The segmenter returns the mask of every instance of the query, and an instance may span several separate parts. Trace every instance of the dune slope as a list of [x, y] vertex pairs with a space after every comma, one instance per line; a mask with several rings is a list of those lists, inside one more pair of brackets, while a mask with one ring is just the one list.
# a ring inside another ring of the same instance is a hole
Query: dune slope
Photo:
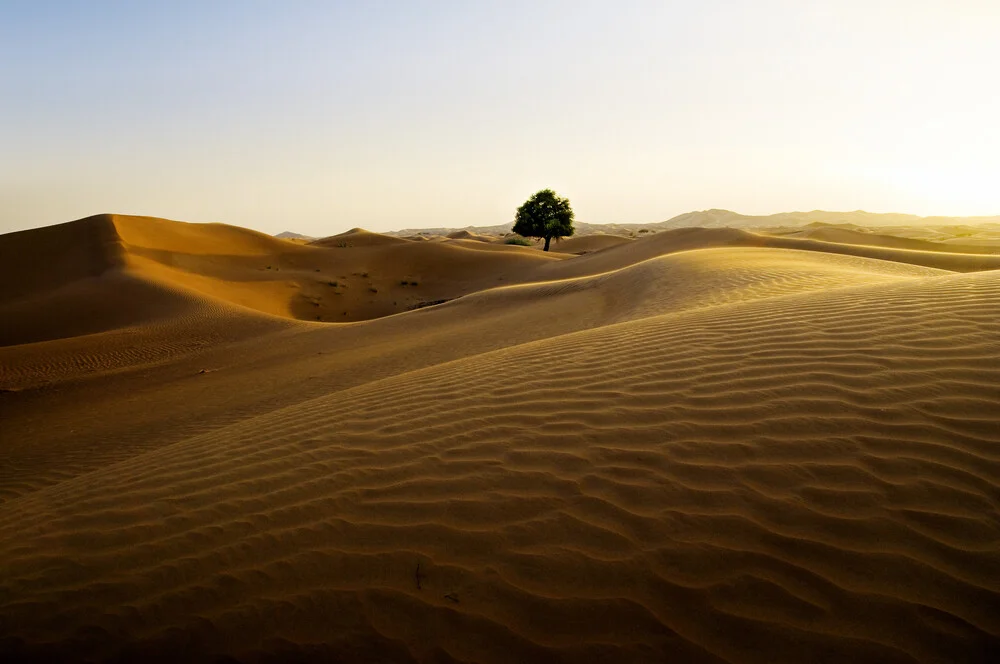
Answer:
[[903, 237], [881, 233], [864, 232], [854, 229], [822, 225], [784, 234], [785, 237], [805, 238], [841, 244], [878, 246], [920, 251], [928, 251], [979, 254], [997, 254], [996, 248], [975, 244], [962, 244], [961, 238], [955, 238], [950, 243]]
[[916, 250], [893, 247], [846, 244], [810, 239], [771, 236], [733, 228], [681, 228], [662, 232], [626, 243], [608, 247], [563, 263], [540, 266], [535, 273], [538, 278], [554, 279], [594, 274], [614, 270], [666, 254], [713, 247], [764, 247], [799, 250], [860, 257], [958, 272], [969, 272], [1000, 269], [1000, 255], [985, 255]]
[[184, 311], [208, 308], [308, 321], [347, 322], [382, 317], [461, 296], [500, 283], [514, 283], [526, 279], [531, 267], [563, 258], [524, 248], [497, 245], [487, 258], [465, 246], [413, 242], [357, 229], [310, 245], [295, 244], [254, 231], [221, 224], [192, 224], [149, 217], [98, 215], [66, 224], [0, 236], [0, 316], [9, 322], [0, 332], [0, 346], [30, 343], [108, 331], [186, 315]]
[[608, 235], [592, 234], [594, 235], [578, 236], [560, 239], [551, 246], [551, 250], [559, 253], [582, 254], [589, 253], [630, 242], [629, 238], [613, 235]]

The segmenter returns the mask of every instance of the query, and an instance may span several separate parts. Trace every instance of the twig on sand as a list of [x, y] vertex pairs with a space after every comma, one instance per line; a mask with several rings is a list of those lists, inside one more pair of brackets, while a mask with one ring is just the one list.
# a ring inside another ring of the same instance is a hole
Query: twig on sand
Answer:
[[418, 590], [422, 590], [422, 579], [425, 578], [420, 569], [420, 563], [418, 562], [416, 566], [415, 575], [416, 585]]
[[455, 603], [459, 603], [459, 598], [453, 593], [451, 593], [444, 595], [444, 599], [445, 598]]

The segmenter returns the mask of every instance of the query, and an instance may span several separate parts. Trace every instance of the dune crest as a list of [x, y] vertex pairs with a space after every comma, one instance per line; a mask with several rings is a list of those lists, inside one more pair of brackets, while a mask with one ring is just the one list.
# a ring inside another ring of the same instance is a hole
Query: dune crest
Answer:
[[310, 245], [315, 246], [347, 248], [354, 246], [363, 247], [402, 244], [410, 241], [408, 239], [374, 233], [361, 228], [354, 228], [343, 233], [312, 241]]
[[887, 247], [919, 251], [926, 251], [973, 254], [997, 254], [999, 249], [981, 244], [962, 244], [962, 238], [953, 238], [951, 242], [938, 242], [914, 238], [900, 237], [883, 233], [861, 232], [856, 229], [820, 225], [789, 233], [783, 234], [784, 237], [794, 237], [842, 244]]
[[629, 242], [629, 238], [613, 235], [595, 235], [578, 236], [567, 238], [562, 238], [552, 245], [551, 250], [562, 253], [577, 254], [590, 253]]
[[[0, 345], [10, 345], [96, 333], [182, 315], [183, 311], [228, 309], [232, 315], [244, 316], [254, 313], [306, 321], [349, 322], [400, 313], [434, 302], [451, 299], [496, 283], [524, 280], [531, 264], [556, 259], [537, 252], [522, 252], [519, 247], [496, 247], [496, 256], [486, 259], [459, 245], [423, 245], [358, 229], [306, 245], [291, 243], [254, 231], [221, 224], [192, 224], [149, 217], [99, 215], [66, 224], [0, 237], [0, 276], [6, 284], [0, 294], [0, 314], [15, 322], [0, 333]], [[38, 269], [37, 265], [56, 265], [55, 269]]]

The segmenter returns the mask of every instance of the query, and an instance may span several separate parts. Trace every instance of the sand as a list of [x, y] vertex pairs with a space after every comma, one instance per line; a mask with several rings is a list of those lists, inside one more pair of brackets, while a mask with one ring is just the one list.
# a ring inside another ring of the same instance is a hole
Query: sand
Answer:
[[559, 239], [551, 245], [550, 249], [557, 252], [581, 255], [630, 242], [629, 238], [615, 235], [594, 234]]
[[104, 215], [0, 238], [0, 657], [3, 661], [734, 662], [989, 662], [1000, 656], [1000, 268], [1000, 255], [927, 246], [926, 238], [774, 235], [729, 229], [678, 229], [565, 254], [465, 238], [415, 242], [359, 230], [303, 245], [228, 226]]

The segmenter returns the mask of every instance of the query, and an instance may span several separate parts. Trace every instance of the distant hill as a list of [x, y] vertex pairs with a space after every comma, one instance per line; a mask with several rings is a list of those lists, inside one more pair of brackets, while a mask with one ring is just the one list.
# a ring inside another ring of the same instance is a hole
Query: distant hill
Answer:
[[309, 236], [290, 231], [285, 231], [273, 236], [280, 239], [298, 239], [311, 240], [316, 239], [311, 236]]

